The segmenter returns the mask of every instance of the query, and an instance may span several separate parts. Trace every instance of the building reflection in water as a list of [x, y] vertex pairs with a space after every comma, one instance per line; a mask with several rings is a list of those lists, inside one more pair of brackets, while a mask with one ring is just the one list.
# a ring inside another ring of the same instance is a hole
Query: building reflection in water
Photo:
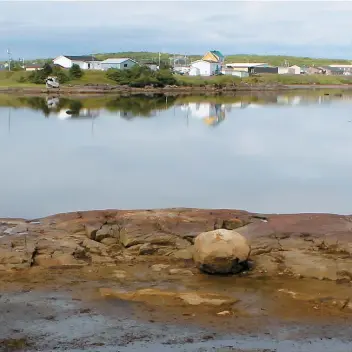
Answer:
[[89, 119], [98, 117], [101, 109], [94, 109], [84, 108], [82, 103], [78, 100], [69, 100], [65, 103], [65, 99], [61, 99], [61, 101], [59, 97], [46, 97], [46, 103], [47, 107], [50, 112], [50, 116], [52, 114], [58, 117], [59, 119], [64, 120], [74, 118], [89, 118]]
[[226, 104], [208, 103], [189, 103], [181, 105], [181, 110], [186, 112], [188, 117], [197, 119], [201, 120], [206, 124], [210, 126], [216, 126], [226, 119]]
[[57, 113], [57, 117], [62, 120], [64, 120], [74, 118], [80, 118], [80, 119], [84, 118], [88, 118], [90, 119], [95, 118], [99, 116], [99, 110], [97, 109], [92, 109], [82, 108], [78, 110], [74, 110], [67, 108], [63, 108]]

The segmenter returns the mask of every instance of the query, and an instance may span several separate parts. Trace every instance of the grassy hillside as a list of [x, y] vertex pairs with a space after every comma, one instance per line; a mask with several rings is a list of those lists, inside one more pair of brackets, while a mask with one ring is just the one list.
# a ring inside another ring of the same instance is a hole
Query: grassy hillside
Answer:
[[[341, 64], [351, 64], [352, 60], [342, 59], [337, 59], [315, 58], [294, 56], [278, 55], [268, 55], [230, 54], [225, 56], [225, 62], [264, 62], [276, 66], [280, 66], [284, 64], [286, 60], [290, 65], [309, 66], [316, 65], [314, 66], [329, 65], [334, 63]], [[159, 57], [159, 52], [138, 52], [126, 51], [128, 52], [104, 53], [93, 54], [94, 56], [101, 60], [109, 58], [117, 58], [128, 57], [140, 62], [153, 61], [158, 63]], [[172, 57], [180, 54], [168, 53], [161, 53], [161, 61], [165, 63], [169, 63]], [[188, 62], [190, 62], [201, 58], [203, 54], [197, 54], [193, 55], [188, 55]], [[29, 60], [25, 63], [32, 63], [36, 62], [42, 64], [51, 60], [51, 59], [43, 59]], [[184, 56], [181, 53], [180, 56]]]
[[[352, 60], [342, 59], [332, 59], [316, 58], [302, 57], [278, 55], [258, 55], [238, 54], [233, 55], [226, 55], [225, 60], [227, 62], [263, 62], [275, 66], [280, 66], [284, 65], [286, 59], [290, 65], [309, 66], [313, 66], [311, 65], [320, 66], [334, 64], [334, 63], [341, 64], [351, 64]], [[128, 57], [138, 61], [153, 61], [158, 62], [158, 52], [119, 52], [117, 53], [107, 53], [94, 55], [98, 58], [103, 60], [107, 58], [116, 57], [114, 58]], [[169, 59], [173, 57], [174, 54], [168, 53], [161, 53], [161, 60], [164, 62], [169, 62]], [[188, 55], [189, 62], [202, 58], [203, 55]]]
[[303, 57], [289, 56], [259, 55], [253, 55], [240, 54], [236, 55], [232, 55], [226, 56], [225, 61], [228, 62], [258, 62], [267, 63], [274, 66], [280, 66], [284, 65], [286, 59], [290, 65], [307, 66], [321, 66], [333, 64], [351, 64], [351, 60], [341, 59], [333, 59], [315, 58]]
[[[159, 52], [119, 52], [117, 53], [105, 53], [95, 54], [94, 56], [101, 60], [104, 60], [108, 58], [130, 58], [138, 62], [153, 62], [158, 63], [159, 59]], [[162, 63], [166, 63], [170, 64], [170, 59], [174, 58], [174, 55], [182, 57], [185, 55], [174, 54], [168, 53], [160, 53], [160, 59]], [[190, 62], [201, 58], [201, 55], [191, 55], [187, 57], [190, 64]]]
[[106, 72], [102, 71], [84, 71], [84, 75], [80, 79], [76, 79], [68, 82], [67, 84], [75, 85], [96, 84], [105, 84], [116, 85], [116, 82], [115, 82], [106, 77]]
[[320, 85], [331, 85], [348, 84], [352, 84], [352, 76], [337, 76], [315, 75], [283, 75], [267, 74], [265, 75], [248, 77], [241, 80], [242, 83], [254, 84], [258, 84], [260, 85], [264, 84], [268, 85], [272, 84], [295, 85], [309, 85], [313, 84]]
[[22, 71], [12, 72], [4, 71], [0, 71], [0, 86], [7, 87], [17, 86], [20, 87], [27, 87], [36, 86], [35, 84], [27, 83], [29, 82], [20, 83], [19, 81], [21, 77], [25, 77], [26, 78], [31, 73], [29, 72]]

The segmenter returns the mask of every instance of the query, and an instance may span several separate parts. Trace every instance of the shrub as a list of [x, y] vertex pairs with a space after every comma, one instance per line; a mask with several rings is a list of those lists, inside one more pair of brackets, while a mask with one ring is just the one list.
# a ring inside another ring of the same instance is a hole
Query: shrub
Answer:
[[28, 81], [35, 84], [44, 84], [45, 82], [45, 80], [48, 75], [45, 74], [44, 70], [36, 70], [38, 71], [33, 71], [28, 77]]
[[126, 70], [111, 69], [107, 71], [107, 77], [115, 82], [120, 85], [128, 85], [132, 87], [144, 87], [150, 85], [159, 87], [163, 87], [166, 85], [172, 85], [178, 83], [169, 69], [163, 69], [156, 72], [151, 70], [147, 67], [139, 66], [134, 66], [132, 69]]
[[170, 70], [166, 69], [163, 69], [157, 72], [156, 73], [156, 80], [157, 80], [159, 85], [161, 86], [170, 85], [175, 85], [177, 82]]
[[23, 76], [20, 76], [18, 80], [16, 81], [19, 83], [25, 83], [27, 80], [27, 78]]
[[66, 74], [64, 70], [57, 66], [53, 68], [52, 74], [57, 77], [60, 84], [62, 84], [68, 82], [70, 79], [70, 77]]

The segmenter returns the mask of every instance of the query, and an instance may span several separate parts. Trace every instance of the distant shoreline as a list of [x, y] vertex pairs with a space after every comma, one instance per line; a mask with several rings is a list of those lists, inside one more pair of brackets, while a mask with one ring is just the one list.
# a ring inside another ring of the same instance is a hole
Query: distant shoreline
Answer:
[[245, 92], [257, 91], [261, 92], [272, 91], [282, 91], [304, 89], [309, 90], [332, 89], [343, 89], [347, 90], [352, 89], [352, 84], [301, 84], [293, 85], [271, 84], [253, 84], [251, 85], [239, 85], [231, 87], [224, 87], [220, 88], [210, 87], [199, 87], [185, 86], [175, 87], [153, 88], [136, 88], [107, 85], [86, 85], [64, 86], [57, 90], [55, 89], [47, 89], [43, 86], [37, 87], [0, 87], [0, 94], [37, 94], [41, 95], [64, 94], [117, 94], [159, 94], [178, 93], [182, 94], [205, 93], [211, 94]]

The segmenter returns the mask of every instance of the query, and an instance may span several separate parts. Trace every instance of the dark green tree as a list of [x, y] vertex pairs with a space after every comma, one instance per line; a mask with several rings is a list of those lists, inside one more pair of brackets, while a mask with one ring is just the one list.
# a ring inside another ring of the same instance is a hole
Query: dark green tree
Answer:
[[173, 85], [175, 85], [177, 82], [175, 78], [169, 69], [162, 69], [156, 72], [156, 78], [160, 86]]
[[48, 63], [45, 63], [42, 70], [38, 70], [38, 71], [42, 71], [42, 72], [45, 76], [46, 77], [52, 74], [53, 70], [52, 66]]
[[73, 64], [71, 68], [69, 70], [69, 74], [72, 79], [80, 79], [83, 75], [84, 74], [79, 65], [75, 64]]
[[45, 81], [48, 76], [56, 76], [58, 79], [59, 83], [65, 83], [69, 81], [69, 78], [67, 74], [61, 68], [56, 66], [52, 67], [50, 64], [46, 63], [43, 67], [43, 69], [34, 71], [28, 76], [28, 81], [35, 84], [45, 84]]

